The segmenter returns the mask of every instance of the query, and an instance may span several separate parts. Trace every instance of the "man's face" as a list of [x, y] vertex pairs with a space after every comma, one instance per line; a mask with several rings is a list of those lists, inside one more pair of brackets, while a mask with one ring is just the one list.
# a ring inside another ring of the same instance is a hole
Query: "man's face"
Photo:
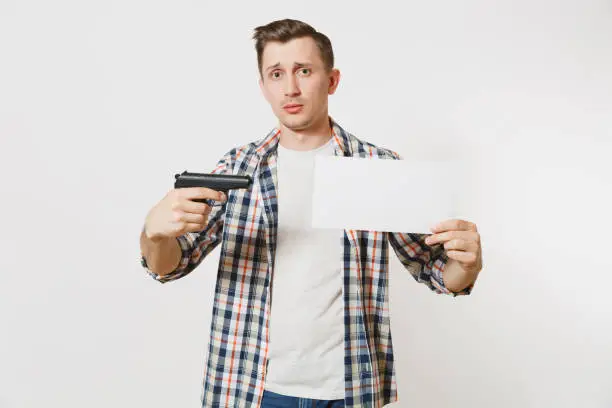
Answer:
[[262, 91], [266, 99], [270, 104], [274, 113], [283, 125], [292, 130], [304, 130], [316, 125], [321, 120], [327, 120], [328, 95], [335, 93], [339, 78], [339, 71], [335, 69], [330, 72], [326, 72], [320, 53], [313, 39], [309, 37], [305, 37], [291, 40], [287, 43], [271, 42], [265, 46], [262, 57], [262, 78], [259, 83]]

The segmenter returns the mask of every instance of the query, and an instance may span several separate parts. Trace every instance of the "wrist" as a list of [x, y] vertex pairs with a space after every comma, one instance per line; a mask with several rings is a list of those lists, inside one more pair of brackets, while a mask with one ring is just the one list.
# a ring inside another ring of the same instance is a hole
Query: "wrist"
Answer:
[[152, 233], [148, 230], [146, 224], [143, 227], [142, 233], [146, 239], [153, 243], [158, 243], [164, 240], [164, 237], [158, 234]]

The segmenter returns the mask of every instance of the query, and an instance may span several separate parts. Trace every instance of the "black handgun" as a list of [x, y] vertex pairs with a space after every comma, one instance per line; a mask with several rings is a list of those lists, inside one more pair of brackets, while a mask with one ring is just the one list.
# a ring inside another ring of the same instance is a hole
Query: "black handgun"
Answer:
[[[199, 187], [205, 187], [216, 191], [220, 191], [224, 192], [227, 198], [227, 192], [231, 189], [238, 189], [247, 188], [251, 186], [253, 182], [251, 176], [247, 175], [242, 176], [238, 175], [211, 174], [205, 173], [197, 173], [184, 171], [182, 174], [175, 174], [175, 179], [174, 188]], [[194, 199], [193, 201], [209, 204], [207, 201], [213, 201], [215, 200], [203, 199]]]

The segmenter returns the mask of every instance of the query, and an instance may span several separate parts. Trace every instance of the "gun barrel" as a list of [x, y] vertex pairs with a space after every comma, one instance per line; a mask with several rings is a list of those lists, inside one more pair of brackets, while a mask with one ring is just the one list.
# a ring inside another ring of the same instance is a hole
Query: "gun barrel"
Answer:
[[235, 189], [248, 188], [252, 183], [252, 178], [248, 175], [243, 176], [239, 175], [208, 174], [204, 173], [191, 173], [186, 171], [181, 174], [175, 174], [175, 188], [198, 187], [205, 187], [213, 190], [226, 192], [231, 189]]

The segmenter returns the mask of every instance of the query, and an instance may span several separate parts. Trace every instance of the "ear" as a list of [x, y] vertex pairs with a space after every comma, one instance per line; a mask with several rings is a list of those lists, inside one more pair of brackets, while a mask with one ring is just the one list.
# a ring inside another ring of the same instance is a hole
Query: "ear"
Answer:
[[334, 94], [338, 86], [340, 79], [340, 71], [337, 69], [332, 69], [332, 70], [329, 75], [329, 79], [328, 94], [330, 95]]

